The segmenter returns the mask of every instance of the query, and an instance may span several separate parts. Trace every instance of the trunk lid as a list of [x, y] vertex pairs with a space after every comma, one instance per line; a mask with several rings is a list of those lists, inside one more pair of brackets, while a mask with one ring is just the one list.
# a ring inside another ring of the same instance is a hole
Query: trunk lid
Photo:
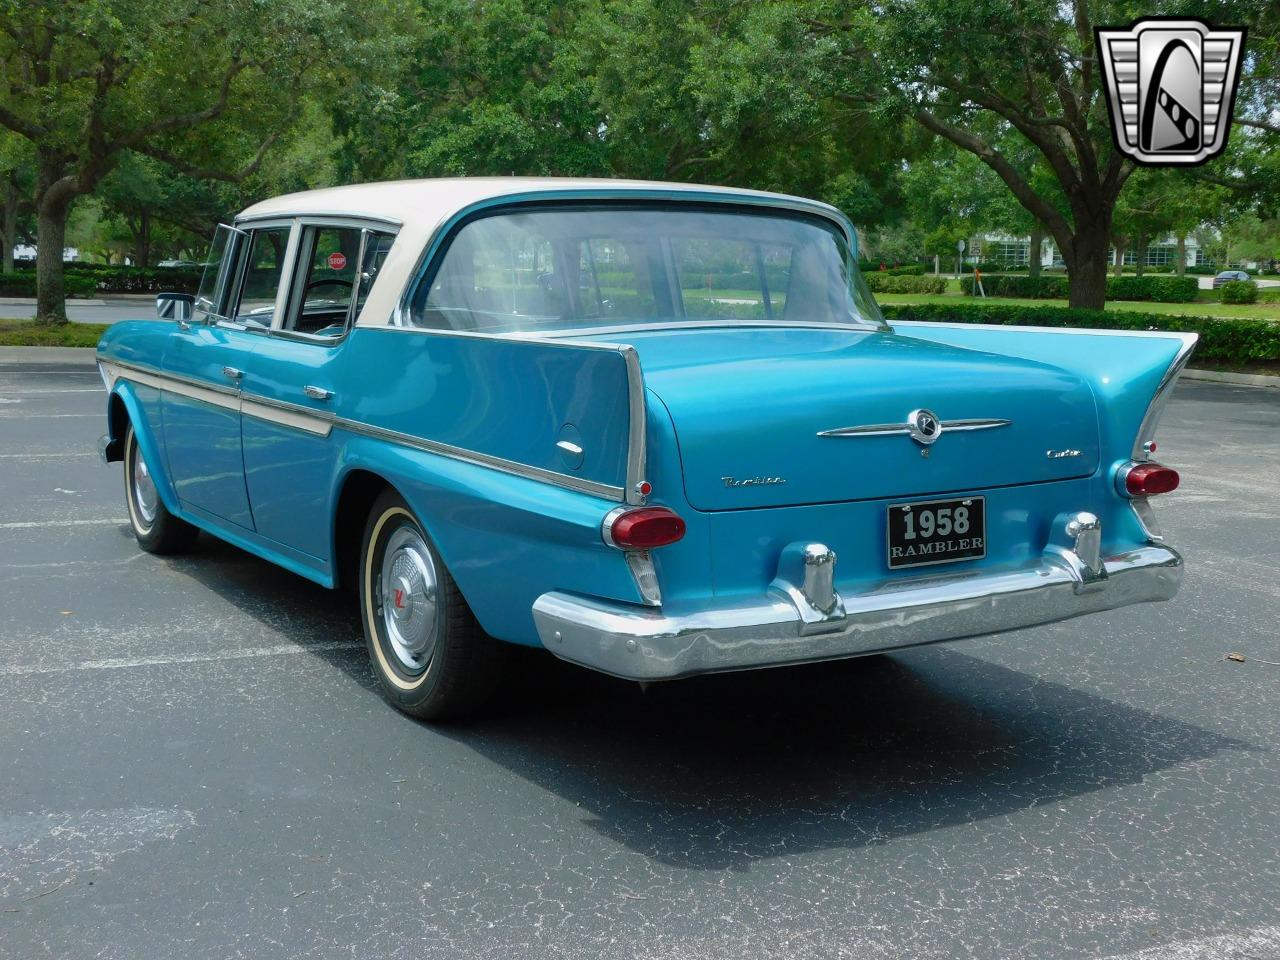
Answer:
[[[663, 402], [675, 425], [688, 503], [699, 510], [741, 509], [881, 498], [915, 498], [963, 490], [1054, 481], [1091, 475], [1099, 465], [1099, 428], [1093, 392], [1078, 376], [1051, 365], [878, 332], [771, 328], [631, 332], [624, 338], [638, 349], [648, 389]], [[943, 421], [1008, 419], [1007, 426], [967, 431], [948, 427], [928, 448], [907, 435], [818, 436], [820, 432], [849, 427], [906, 423], [909, 412], [926, 408]]]

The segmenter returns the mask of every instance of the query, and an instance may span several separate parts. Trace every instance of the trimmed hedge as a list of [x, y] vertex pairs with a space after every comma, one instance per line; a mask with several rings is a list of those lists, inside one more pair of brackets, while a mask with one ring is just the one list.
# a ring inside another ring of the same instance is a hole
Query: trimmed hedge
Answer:
[[[1195, 277], [1159, 276], [1108, 276], [1106, 283], [1106, 298], [1114, 300], [1168, 302], [1194, 302], [1198, 292], [1198, 282]], [[983, 276], [983, 288], [988, 296], [1001, 296], [1040, 299], [1067, 299], [1069, 290], [1068, 279], [1064, 276], [1043, 276], [1036, 278], [1020, 275]], [[965, 294], [976, 295], [976, 283], [971, 278], [963, 284]]]
[[1160, 330], [1198, 333], [1201, 338], [1195, 354], [1199, 359], [1239, 364], [1254, 361], [1280, 361], [1280, 321], [1257, 319], [1191, 317], [1135, 312], [1078, 310], [1057, 307], [963, 304], [882, 305], [882, 310], [889, 321], [916, 321], [1110, 329], [1119, 330]]
[[75, 275], [91, 279], [101, 294], [177, 292], [193, 294], [197, 292], [203, 272], [203, 268], [143, 268], [127, 266], [111, 266], [107, 267], [96, 265], [77, 266], [67, 265], [67, 277]]
[[889, 266], [881, 270], [880, 262], [864, 261], [859, 261], [859, 268], [864, 275], [874, 274], [901, 275], [920, 275], [925, 273], [928, 269], [924, 263], [914, 262]]
[[1258, 299], [1258, 287], [1255, 281], [1242, 281], [1236, 280], [1223, 283], [1218, 289], [1221, 302], [1225, 304], [1249, 304], [1256, 303]]
[[[21, 270], [9, 275], [0, 275], [0, 296], [28, 298], [37, 296], [37, 278], [34, 270]], [[68, 273], [64, 274], [64, 288], [66, 296], [81, 299], [93, 298], [96, 294], [96, 284], [93, 277], [80, 274]]]
[[945, 277], [914, 275], [894, 275], [883, 272], [866, 274], [864, 278], [872, 292], [882, 293], [941, 294], [945, 292], [947, 282]]

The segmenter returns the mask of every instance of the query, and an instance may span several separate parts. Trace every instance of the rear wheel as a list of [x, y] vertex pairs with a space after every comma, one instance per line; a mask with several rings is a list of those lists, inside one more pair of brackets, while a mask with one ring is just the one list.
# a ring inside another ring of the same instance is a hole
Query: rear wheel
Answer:
[[136, 434], [131, 424], [126, 429], [124, 448], [125, 491], [130, 524], [138, 543], [144, 550], [156, 554], [169, 554], [181, 552], [188, 548], [197, 534], [197, 529], [169, 512], [161, 500], [150, 468], [137, 442]]
[[360, 600], [363, 626], [370, 657], [385, 694], [397, 708], [420, 719], [439, 720], [460, 717], [480, 706], [493, 690], [501, 674], [503, 646], [483, 632], [439, 554], [405, 501], [391, 490], [380, 496], [370, 513], [364, 533], [360, 572]]

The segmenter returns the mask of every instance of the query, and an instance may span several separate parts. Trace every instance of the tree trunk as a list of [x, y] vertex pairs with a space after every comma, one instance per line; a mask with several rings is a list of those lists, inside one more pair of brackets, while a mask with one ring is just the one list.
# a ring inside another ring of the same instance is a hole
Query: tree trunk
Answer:
[[1113, 274], [1118, 277], [1122, 275], [1124, 262], [1124, 255], [1127, 248], [1127, 238], [1121, 237], [1117, 237], [1113, 239], [1114, 253]]
[[62, 175], [60, 165], [55, 159], [39, 164], [36, 202], [37, 212], [37, 296], [36, 319], [38, 323], [66, 324], [65, 292], [63, 258], [67, 221], [76, 192], [74, 179]]
[[1110, 224], [1094, 224], [1090, 228], [1078, 229], [1074, 236], [1070, 256], [1067, 260], [1068, 273], [1069, 307], [1076, 309], [1102, 309], [1105, 305]]
[[4, 213], [2, 230], [3, 236], [0, 240], [4, 245], [3, 256], [3, 273], [7, 275], [15, 272], [14, 249], [17, 239], [17, 228], [19, 193], [17, 186], [12, 180], [7, 178], [6, 181]]
[[1135, 275], [1139, 277], [1144, 275], [1148, 241], [1148, 236], [1141, 234], [1136, 237], [1135, 252]]
[[1176, 274], [1179, 276], [1184, 276], [1186, 271], [1187, 263], [1187, 249], [1186, 236], [1180, 233], [1177, 238], [1177, 253]]
[[1045, 231], [1038, 221], [1033, 225], [1030, 236], [1028, 270], [1030, 278], [1039, 278], [1041, 274], [1041, 263], [1043, 242]]
[[136, 252], [136, 266], [146, 268], [150, 266], [151, 252], [151, 222], [149, 210], [141, 210], [140, 218], [138, 240]]

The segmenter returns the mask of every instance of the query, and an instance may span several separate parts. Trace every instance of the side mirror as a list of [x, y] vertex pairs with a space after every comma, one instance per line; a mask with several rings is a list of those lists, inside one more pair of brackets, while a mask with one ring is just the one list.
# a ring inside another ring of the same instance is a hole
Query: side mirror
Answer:
[[156, 296], [156, 307], [157, 317], [162, 320], [173, 320], [183, 327], [189, 326], [194, 312], [195, 297], [189, 294], [173, 293], [161, 293]]

